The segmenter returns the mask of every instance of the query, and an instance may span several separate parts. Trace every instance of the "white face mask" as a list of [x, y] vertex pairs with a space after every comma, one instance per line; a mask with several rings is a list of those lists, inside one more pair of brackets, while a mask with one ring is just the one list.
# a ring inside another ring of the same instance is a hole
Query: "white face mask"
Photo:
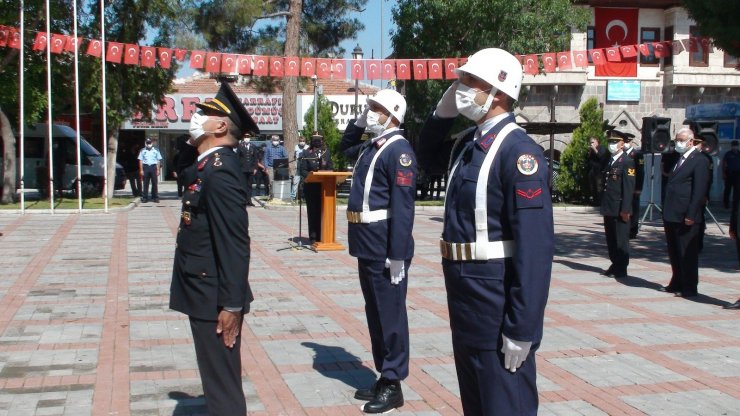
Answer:
[[675, 149], [679, 154], [683, 154], [687, 152], [690, 147], [688, 144], [688, 140], [686, 141], [676, 141], [675, 144]]
[[632, 144], [630, 143], [625, 143], [624, 148], [625, 151], [629, 150], [630, 148], [631, 150]]
[[198, 139], [207, 133], [203, 127], [204, 123], [208, 120], [208, 116], [199, 112], [193, 114], [190, 122], [189, 131], [190, 136], [194, 140]]
[[609, 152], [613, 155], [618, 153], [619, 151], [618, 143], [609, 143], [608, 148]]
[[491, 106], [496, 89], [492, 88], [487, 97], [486, 102], [482, 105], [476, 104], [475, 99], [480, 90], [470, 87], [461, 83], [457, 86], [456, 93], [456, 106], [459, 112], [465, 117], [475, 122], [477, 122], [483, 118], [488, 112]]
[[250, 143], [251, 139], [252, 138], [245, 138], [243, 139], [245, 143]]
[[305, 147], [305, 142], [299, 142], [298, 145], [300, 149], [301, 147], [301, 149]]
[[382, 114], [372, 111], [368, 111], [367, 116], [367, 125], [366, 130], [377, 135], [379, 135], [386, 130], [391, 121], [391, 116], [388, 116], [386, 122], [382, 125], [378, 123]]
[[147, 144], [146, 147], [148, 150], [151, 150], [153, 146], [152, 144]]
[[273, 140], [272, 143], [273, 146], [277, 146], [279, 145], [279, 141]]

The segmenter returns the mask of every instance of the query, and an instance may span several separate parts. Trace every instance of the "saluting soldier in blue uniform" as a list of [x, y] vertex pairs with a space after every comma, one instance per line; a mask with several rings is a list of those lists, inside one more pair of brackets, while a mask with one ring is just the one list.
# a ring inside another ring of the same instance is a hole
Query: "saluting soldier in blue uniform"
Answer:
[[455, 362], [464, 413], [468, 415], [536, 415], [538, 407], [534, 351], [539, 347], [543, 330], [544, 311], [548, 295], [554, 249], [554, 234], [551, 198], [548, 186], [547, 164], [541, 148], [516, 124], [512, 110], [519, 93], [523, 76], [521, 63], [512, 55], [502, 49], [490, 48], [475, 53], [457, 71], [458, 78], [443, 95], [434, 112], [426, 121], [420, 135], [418, 153], [421, 167], [447, 166], [446, 156], [440, 152], [458, 113], [475, 122], [478, 127], [458, 139], [452, 151], [452, 163], [445, 200], [444, 225], [440, 244], [447, 296]]
[[[395, 90], [382, 90], [367, 100], [369, 108], [355, 121], [350, 122], [344, 133], [340, 146], [345, 155], [356, 162], [347, 209], [349, 253], [358, 258], [359, 279], [364, 298], [375, 368], [381, 375], [371, 388], [357, 390], [355, 398], [368, 401], [362, 409], [367, 413], [381, 413], [402, 406], [404, 402], [400, 381], [409, 375], [409, 333], [406, 307], [407, 275], [414, 251], [412, 234], [417, 173], [418, 169], [414, 152], [399, 127], [403, 121], [406, 109], [405, 99]], [[362, 136], [366, 130], [377, 135], [373, 139], [361, 142]]]
[[[241, 382], [240, 331], [244, 314], [248, 312], [253, 297], [248, 281], [250, 253], [250, 239], [248, 233], [246, 178], [241, 171], [238, 156], [235, 151], [237, 141], [247, 131], [258, 133], [258, 128], [228, 84], [222, 83], [218, 94], [212, 101], [196, 104], [200, 109], [192, 118], [189, 131], [191, 138], [178, 163], [179, 174], [186, 186], [177, 238], [169, 307], [189, 316], [198, 365], [209, 415], [246, 415], [246, 403]], [[186, 168], [187, 162], [195, 162]]]

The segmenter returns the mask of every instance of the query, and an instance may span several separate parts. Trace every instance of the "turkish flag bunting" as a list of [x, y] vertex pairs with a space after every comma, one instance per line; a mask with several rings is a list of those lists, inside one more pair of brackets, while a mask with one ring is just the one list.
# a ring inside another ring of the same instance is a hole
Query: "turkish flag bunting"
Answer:
[[58, 54], [62, 53], [64, 51], [64, 47], [67, 41], [68, 36], [59, 34], [52, 34], [50, 51], [53, 53]]
[[283, 59], [282, 57], [270, 57], [270, 76], [275, 77], [284, 77]]
[[381, 68], [381, 64], [379, 60], [370, 60], [366, 62], [366, 75], [368, 80], [375, 80], [380, 79]]
[[139, 65], [139, 46], [131, 44], [125, 44], [125, 55], [123, 60], [124, 64], [131, 65]]
[[175, 48], [174, 51], [174, 58], [180, 61], [184, 61], [187, 53], [187, 50], [178, 48]]
[[37, 51], [41, 51], [45, 50], [46, 46], [47, 40], [46, 32], [37, 32], [35, 40], [33, 45], [32, 50]]
[[396, 75], [395, 70], [395, 60], [386, 60], [381, 62], [381, 79], [386, 79], [390, 80], [395, 79]]
[[316, 59], [312, 58], [302, 58], [301, 63], [301, 76], [306, 77], [313, 77], [316, 73]]
[[123, 43], [115, 42], [108, 42], [106, 53], [106, 61], [116, 63], [121, 63], [123, 55], [123, 51], [124, 47]]
[[441, 59], [431, 59], [427, 61], [428, 67], [428, 79], [443, 79], [444, 72]]
[[589, 66], [587, 51], [583, 50], [585, 51], [573, 51], [573, 55], [575, 64], [578, 67], [585, 68]]
[[[140, 48], [141, 66], [149, 68], [154, 67], [156, 63], [157, 49], [156, 47], [146, 46], [141, 46]], [[162, 58], [162, 54], [160, 52], [160, 66], [163, 68], [169, 68], [170, 64], [169, 59], [167, 59], [166, 66]], [[168, 56], [172, 56], [169, 53]]]
[[[203, 51], [192, 51], [190, 55], [190, 68], [195, 69], [202, 69], [204, 66], [206, 53]], [[176, 49], [176, 57], [178, 51]]]
[[423, 80], [427, 79], [427, 61], [422, 59], [416, 59], [412, 61], [413, 65], [413, 76], [415, 80]]
[[[171, 61], [173, 54], [172, 48], [157, 48], [159, 61], [160, 66], [165, 69], [169, 69], [171, 66]], [[142, 47], [142, 66], [147, 66], [146, 57], [146, 47]]]
[[566, 51], [568, 52], [559, 52], [557, 55], [558, 65], [558, 69], [561, 70], [567, 70], [572, 69], [572, 64], [570, 51]]
[[300, 59], [297, 57], [286, 57], [284, 60], [284, 76], [296, 77], [300, 75]]
[[618, 77], [637, 77], [637, 57], [614, 59], [618, 57], [618, 51], [609, 60], [608, 49], [620, 46], [637, 44], [639, 31], [638, 20], [639, 8], [621, 8], [595, 7], [594, 12], [594, 51], [607, 49], [601, 53], [603, 60], [598, 63], [592, 56], [595, 66], [595, 76]]
[[671, 48], [663, 42], [654, 42], [653, 45], [654, 53], [656, 58], [663, 58], [661, 57], [669, 56], [671, 51]]
[[539, 72], [539, 63], [538, 58], [536, 54], [525, 55], [524, 62], [524, 73], [532, 75], [537, 75]]
[[236, 72], [237, 64], [237, 54], [223, 54], [221, 60], [221, 72], [232, 73]]
[[4, 47], [7, 45], [8, 39], [8, 28], [4, 26], [0, 25], [0, 47]]
[[672, 55], [677, 55], [683, 51], [684, 49], [682, 44], [681, 41], [677, 40], [672, 40], [671, 43]]
[[397, 75], [397, 79], [404, 80], [411, 80], [411, 65], [410, 60], [400, 60], [396, 59]]
[[346, 71], [346, 61], [343, 59], [333, 59], [332, 62], [332, 76], [338, 79], [346, 79], [347, 74]]
[[319, 79], [326, 79], [331, 78], [332, 69], [331, 66], [331, 59], [316, 59], [316, 74]]
[[445, 79], [456, 79], [457, 75], [455, 71], [458, 67], [458, 58], [445, 58]]
[[619, 47], [610, 47], [612, 48], [607, 48], [605, 49], [606, 57], [607, 61], [612, 62], [621, 62], [622, 59], [619, 51]]
[[556, 67], [557, 61], [556, 53], [544, 53], [542, 57], [542, 61], [544, 66], [544, 71], [549, 73], [554, 72], [556, 71]]
[[20, 49], [20, 32], [14, 28], [9, 28], [8, 33], [8, 39], [7, 46], [11, 48], [18, 49]]
[[242, 75], [246, 75], [250, 74], [252, 70], [251, 67], [251, 58], [247, 55], [237, 55], [237, 69], [238, 73]]
[[267, 76], [269, 72], [269, 68], [268, 59], [266, 56], [254, 56], [253, 61], [253, 65], [252, 74], [255, 76]]
[[221, 66], [221, 53], [215, 52], [209, 52], [206, 54], [205, 69], [206, 72], [220, 72]]
[[88, 44], [86, 54], [96, 57], [100, 57], [102, 52], [102, 45], [100, 40], [98, 40], [92, 39]]
[[364, 68], [363, 61], [359, 60], [350, 60], [350, 78], [354, 80], [360, 80], [364, 79]]
[[713, 51], [713, 45], [712, 40], [708, 37], [701, 37], [699, 38], [701, 46], [706, 53], [712, 53]]
[[638, 53], [635, 45], [624, 45], [619, 47], [621, 53], [624, 58], [629, 58], [636, 57]]
[[603, 49], [592, 49], [594, 50], [589, 50], [589, 53], [591, 57], [591, 59], [596, 66], [602, 66], [606, 64], [606, 60], [604, 56], [604, 52]]
[[650, 49], [648, 44], [644, 44], [644, 43], [638, 45], [638, 49], [643, 56], [647, 57], [651, 55], [652, 53]]
[[[75, 52], [75, 48], [74, 37], [72, 36], [67, 36], [66, 41], [65, 39], [64, 51], [73, 53]], [[83, 40], [83, 38], [82, 37], [78, 37], [77, 40], [77, 45], [78, 53]]]

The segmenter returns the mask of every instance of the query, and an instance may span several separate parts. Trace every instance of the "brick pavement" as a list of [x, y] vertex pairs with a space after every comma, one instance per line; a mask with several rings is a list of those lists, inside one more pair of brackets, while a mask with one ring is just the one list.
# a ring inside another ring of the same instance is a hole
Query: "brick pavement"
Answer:
[[[105, 214], [0, 214], [0, 344], [0, 415], [202, 415], [205, 409], [187, 318], [166, 308], [179, 204], [165, 185], [162, 202]], [[544, 338], [538, 357], [541, 415], [740, 415], [740, 322], [738, 312], [722, 310], [720, 306], [740, 297], [740, 279], [730, 241], [710, 222], [701, 261], [700, 297], [691, 301], [656, 291], [671, 276], [661, 229], [647, 224], [634, 244], [628, 278], [618, 282], [597, 274], [607, 263], [600, 217], [590, 211], [556, 211], [557, 249]], [[243, 379], [250, 415], [358, 415], [361, 402], [351, 398], [355, 389], [373, 381], [372, 360], [354, 259], [346, 251], [315, 253], [305, 250], [281, 250], [297, 232], [297, 209], [249, 209], [252, 244], [251, 280], [256, 298], [245, 325], [242, 349], [244, 361]], [[410, 274], [408, 304], [411, 333], [411, 373], [404, 386], [406, 403], [396, 415], [461, 415], [437, 243], [442, 223], [438, 207], [419, 210], [414, 231], [417, 248]], [[346, 244], [346, 222], [338, 221], [338, 240]], [[715, 212], [726, 229], [727, 212]]]

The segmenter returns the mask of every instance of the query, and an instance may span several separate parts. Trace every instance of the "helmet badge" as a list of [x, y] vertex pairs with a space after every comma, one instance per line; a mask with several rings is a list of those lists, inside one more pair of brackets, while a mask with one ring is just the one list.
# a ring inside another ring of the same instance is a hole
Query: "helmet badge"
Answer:
[[506, 80], [507, 76], [507, 72], [502, 70], [501, 70], [498, 76], [498, 80], [501, 82], [503, 82]]

